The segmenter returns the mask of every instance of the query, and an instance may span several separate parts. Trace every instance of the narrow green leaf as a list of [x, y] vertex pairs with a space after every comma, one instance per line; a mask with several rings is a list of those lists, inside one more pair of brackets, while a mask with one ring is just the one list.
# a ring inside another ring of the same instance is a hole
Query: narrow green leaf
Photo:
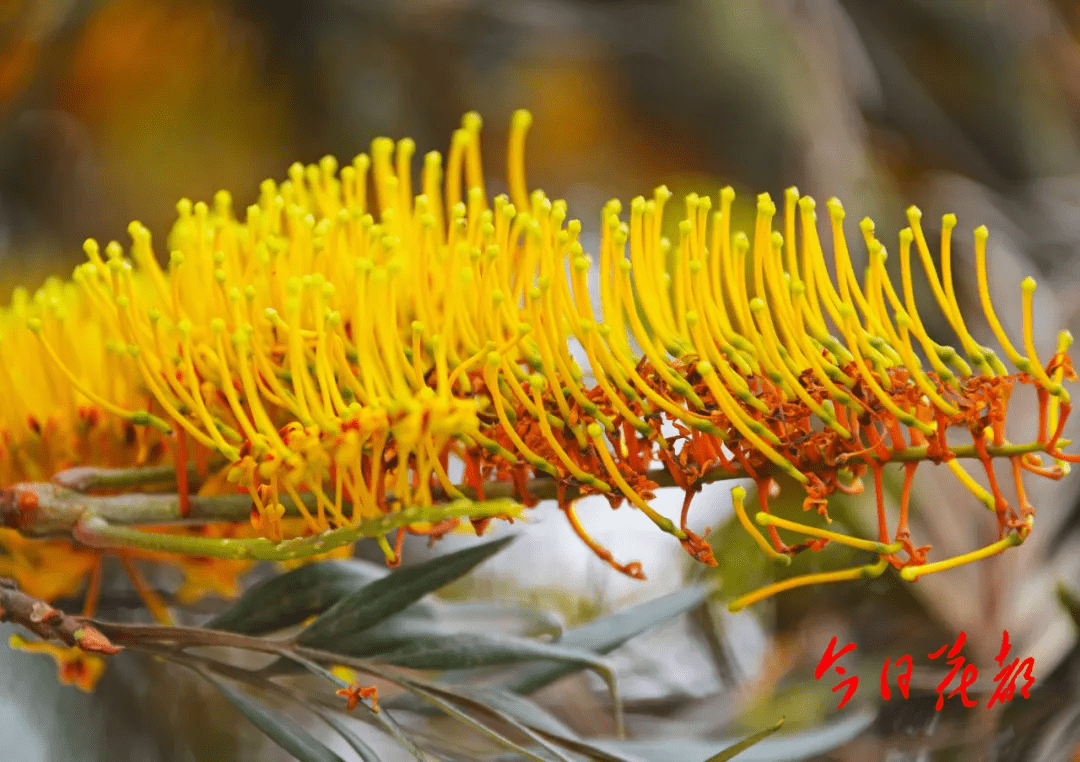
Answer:
[[[465, 629], [483, 632], [501, 631], [496, 628], [507, 623], [533, 637], [543, 632], [561, 632], [561, 625], [555, 617], [545, 612], [532, 612], [519, 607], [500, 604], [489, 606], [446, 602], [427, 598], [419, 601], [371, 628], [351, 636], [332, 647], [335, 653], [357, 657], [373, 657], [407, 647], [410, 643], [452, 639]], [[283, 659], [264, 668], [263, 673], [268, 676], [292, 672], [295, 666]], [[474, 614], [477, 621], [469, 620]]]
[[588, 650], [508, 635], [475, 633], [456, 633], [443, 638], [414, 640], [392, 652], [380, 655], [377, 660], [408, 668], [440, 670], [480, 668], [541, 659], [565, 662], [582, 667], [590, 667], [602, 674], [610, 669], [607, 662]]
[[378, 754], [351, 729], [346, 722], [332, 712], [315, 709], [317, 715], [325, 722], [333, 728], [358, 755], [363, 762], [383, 762]]
[[[516, 743], [481, 721], [465, 712], [449, 700], [438, 695], [441, 691], [437, 692], [428, 690], [420, 685], [411, 681], [404, 681], [400, 684], [422, 701], [430, 704], [455, 719], [479, 732], [502, 747], [516, 752], [535, 762], [550, 762], [549, 758], [542, 757]], [[541, 741], [511, 717], [499, 717], [500, 712], [488, 710], [495, 716], [524, 732], [556, 755], [558, 759], [566, 760], [565, 756]]]
[[573, 730], [535, 703], [517, 694], [489, 686], [479, 687], [455, 685], [452, 689], [444, 686], [440, 690], [458, 696], [460, 700], [468, 700], [485, 707], [489, 711], [496, 711], [515, 718], [538, 733], [568, 749], [584, 754], [590, 759], [600, 762], [626, 762], [625, 758], [614, 754], [581, 739]]
[[228, 610], [208, 623], [206, 627], [252, 635], [259, 635], [279, 630], [299, 623], [311, 616], [321, 613], [350, 593], [386, 575], [385, 571], [372, 564], [356, 561], [325, 561], [303, 566], [268, 579], [252, 587]]
[[523, 632], [519, 636], [533, 636], [543, 633], [561, 633], [561, 627], [555, 618], [543, 612], [529, 612], [518, 607], [463, 604], [423, 599], [367, 630], [350, 636], [334, 645], [333, 652], [359, 657], [380, 655], [406, 647], [412, 642], [450, 641], [460, 632], [502, 632], [501, 626], [508, 624]]
[[444, 670], [449, 669], [472, 669], [541, 659], [560, 662], [574, 669], [588, 667], [594, 670], [607, 684], [617, 719], [621, 717], [621, 704], [618, 693], [615, 675], [609, 664], [591, 651], [558, 643], [553, 644], [520, 637], [494, 634], [461, 633], [442, 639], [414, 642], [394, 652], [380, 656], [379, 660], [407, 668]]
[[502, 632], [533, 637], [540, 635], [560, 636], [565, 626], [560, 617], [552, 612], [519, 604], [496, 601], [443, 601], [439, 600], [432, 614], [441, 623], [452, 626], [457, 630], [465, 629]]
[[359, 702], [355, 710], [359, 712], [362, 720], [373, 726], [377, 727], [388, 733], [397, 741], [399, 745], [420, 762], [424, 762], [427, 758], [423, 752], [409, 737], [404, 730], [397, 722], [391, 713], [382, 708], [378, 712], [374, 711], [363, 702]]
[[[332, 649], [334, 653], [354, 657], [372, 657], [391, 652], [406, 646], [411, 642], [453, 637], [453, 633], [444, 629], [437, 623], [433, 621], [424, 601], [420, 601], [368, 630], [349, 637], [334, 645]], [[304, 668], [284, 657], [268, 664], [258, 672], [265, 677], [296, 673]]]
[[[741, 751], [735, 762], [799, 762], [825, 755], [855, 738], [873, 724], [877, 713], [870, 711], [848, 712], [836, 721], [804, 731], [767, 738]], [[707, 741], [687, 732], [666, 736], [654, 737], [647, 740], [597, 741], [595, 745], [616, 754], [621, 754], [638, 762], [669, 762], [673, 760], [709, 760], [714, 755], [726, 752], [731, 741]]]
[[384, 711], [376, 712], [365, 706], [364, 708], [370, 720], [374, 723], [387, 730], [403, 748], [407, 751], [419, 762], [425, 762], [427, 757], [409, 737], [389, 712]]
[[[415, 683], [435, 694], [461, 705], [473, 707], [479, 711], [498, 716], [505, 722], [509, 716], [538, 734], [566, 749], [577, 752], [596, 762], [633, 762], [626, 758], [582, 739], [571, 729], [545, 710], [525, 697], [495, 687], [437, 684], [410, 678], [408, 683]], [[424, 711], [423, 702], [413, 694], [406, 692], [387, 702], [387, 706], [394, 706], [411, 711]], [[425, 713], [432, 713], [438, 710], [428, 708]], [[402, 687], [409, 689], [409, 685], [402, 682]]]
[[[523, 722], [519, 716], [522, 706], [514, 706], [515, 711], [506, 711], [506, 707], [515, 705], [513, 700], [502, 700], [490, 693], [484, 694], [478, 699], [479, 691], [473, 692], [466, 689], [450, 689], [429, 683], [419, 684], [421, 681], [411, 680], [403, 686], [411, 689], [418, 686], [457, 705], [471, 708], [481, 713], [490, 715], [510, 726], [531, 739], [562, 762], [572, 762], [547, 739], [554, 734], [535, 730], [531, 723]], [[531, 705], [533, 716], [547, 716], [542, 723], [552, 728], [566, 728], [566, 739], [555, 739], [567, 745], [580, 744], [575, 734], [556, 719], [526, 700], [508, 693], [521, 704]]]
[[[456, 704], [474, 709], [479, 712], [493, 715], [516, 728], [526, 728], [541, 737], [539, 742], [545, 749], [549, 748], [548, 740], [562, 748], [577, 752], [593, 762], [635, 762], [626, 757], [614, 753], [593, 743], [582, 740], [577, 734], [548, 712], [526, 698], [497, 688], [456, 685], [452, 687], [430, 683], [411, 678], [401, 686], [410, 691], [409, 683], [417, 684], [428, 691]], [[400, 696], [395, 702], [401, 703]], [[412, 700], [418, 697], [408, 696]]]
[[370, 628], [419, 600], [425, 595], [462, 576], [506, 546], [514, 537], [510, 536], [437, 557], [418, 565], [398, 570], [346, 596], [324, 612], [297, 637], [299, 645], [330, 650], [348, 647], [349, 638]]
[[487, 686], [461, 686], [440, 686], [440, 690], [472, 701], [489, 708], [515, 717], [533, 729], [562, 740], [580, 741], [579, 736], [560, 720], [532, 701], [514, 693]]
[[[387, 732], [407, 751], [420, 762], [424, 762], [425, 758], [424, 754], [408, 737], [387, 711], [375, 711], [361, 700], [355, 707], [364, 721]], [[287, 658], [278, 659], [278, 665], [290, 665], [300, 670], [307, 670], [312, 674], [325, 680], [336, 688], [348, 687], [348, 683], [321, 665], [303, 657], [294, 654]], [[334, 720], [339, 719], [325, 716], [321, 710], [314, 709], [317, 714], [337, 729]], [[351, 744], [352, 740], [346, 736], [345, 740]]]
[[775, 725], [758, 732], [729, 747], [721, 752], [708, 758], [705, 762], [727, 762], [735, 757], [742, 752], [760, 742], [780, 729], [784, 723], [784, 718], [781, 718]]
[[239, 691], [235, 690], [223, 681], [203, 671], [204, 676], [242, 713], [255, 725], [276, 743], [301, 762], [343, 762], [340, 757], [319, 741], [293, 719], [272, 709]]
[[363, 632], [347, 637], [333, 646], [331, 650], [344, 655], [359, 657], [367, 657], [379, 655], [394, 651], [416, 641], [426, 642], [430, 640], [453, 637], [452, 633], [428, 617], [413, 615], [411, 606], [408, 610], [394, 616]]
[[[595, 653], [606, 654], [641, 633], [691, 610], [702, 602], [711, 593], [708, 587], [690, 587], [598, 619], [579, 627], [565, 632], [555, 645], [589, 650]], [[517, 693], [529, 693], [581, 668], [581, 665], [565, 664], [554, 665], [538, 664], [524, 667], [501, 687]], [[448, 678], [453, 681], [464, 677], [459, 673], [452, 673]]]
[[1063, 583], [1059, 582], [1056, 589], [1059, 600], [1062, 605], [1066, 610], [1078, 628], [1080, 628], [1080, 595]]

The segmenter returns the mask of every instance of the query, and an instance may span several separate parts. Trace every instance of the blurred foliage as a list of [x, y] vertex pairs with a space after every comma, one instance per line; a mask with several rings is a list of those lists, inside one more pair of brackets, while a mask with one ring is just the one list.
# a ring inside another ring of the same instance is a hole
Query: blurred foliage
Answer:
[[[616, 762], [668, 759], [666, 755], [636, 748], [627, 756], [623, 754], [624, 717], [613, 671], [603, 656], [632, 638], [701, 605], [709, 591], [695, 586], [615, 613], [544, 639], [530, 636], [539, 618], [535, 612], [464, 603], [433, 604], [424, 597], [494, 556], [514, 538], [506, 536], [389, 573], [362, 562], [321, 562], [281, 574], [251, 588], [236, 604], [204, 628], [144, 628], [94, 622], [115, 644], [189, 668], [208, 680], [230, 704], [284, 750], [303, 762], [330, 762], [341, 759], [324, 740], [270, 704], [271, 696], [319, 717], [366, 762], [384, 759], [373, 747], [372, 727], [391, 738], [415, 759], [468, 744], [470, 759], [490, 758], [479, 739], [537, 762], [584, 758]], [[597, 746], [524, 697], [584, 667], [593, 671], [606, 682], [618, 740]], [[699, 756], [722, 762], [754, 746], [778, 753], [798, 746], [798, 738], [765, 741], [783, 725], [782, 720], [732, 745], [698, 741]], [[400, 725], [396, 717], [409, 713], [441, 713], [463, 725], [455, 734], [423, 736], [422, 727]], [[246, 667], [199, 649], [208, 645], [277, 656], [259, 668]], [[315, 685], [302, 690], [274, 678], [295, 678], [300, 673], [329, 682], [347, 702], [344, 709]], [[454, 609], [467, 608], [465, 630], [453, 627]], [[369, 727], [361, 731], [344, 718], [355, 710]], [[489, 615], [494, 613], [521, 633], [500, 631]], [[415, 675], [417, 669], [442, 672], [436, 681]], [[262, 640], [248, 636], [289, 632], [285, 638]], [[517, 666], [510, 672], [489, 670], [478, 680], [478, 669]], [[465, 740], [465, 728], [477, 732], [478, 740]], [[850, 735], [832, 733], [832, 746]], [[238, 688], [246, 683], [254, 692]]]

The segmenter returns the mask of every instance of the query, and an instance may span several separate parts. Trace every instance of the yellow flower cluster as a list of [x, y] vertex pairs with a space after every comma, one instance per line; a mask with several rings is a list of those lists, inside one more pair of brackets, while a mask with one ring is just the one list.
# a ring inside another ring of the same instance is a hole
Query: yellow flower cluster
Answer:
[[[113, 467], [167, 463], [168, 449], [160, 433], [136, 424], [144, 422], [140, 417], [107, 415], [115, 410], [145, 407], [150, 399], [137, 374], [134, 362], [110, 332], [110, 327], [93, 301], [86, 299], [76, 283], [51, 279], [32, 297], [21, 287], [14, 292], [11, 305], [0, 312], [0, 396], [5, 402], [0, 408], [0, 485], [7, 486], [22, 481], [46, 481], [59, 471], [77, 465]], [[28, 321], [41, 328], [42, 341], [26, 329]], [[89, 398], [79, 388], [96, 390]], [[109, 404], [96, 404], [106, 398]]]
[[[523, 110], [514, 115], [508, 153], [510, 194], [488, 199], [480, 163], [480, 116], [466, 114], [446, 157], [428, 152], [413, 183], [414, 142], [381, 138], [345, 168], [328, 156], [315, 165], [294, 164], [284, 182], [264, 181], [258, 201], [238, 215], [225, 191], [211, 205], [181, 201], [163, 269], [143, 225], [131, 223], [132, 246], [86, 244], [87, 259], [68, 284], [52, 282], [30, 300], [23, 294], [3, 316], [2, 393], [13, 402], [4, 412], [3, 482], [42, 477], [67, 462], [96, 462], [95, 437], [107, 436], [139, 464], [160, 457], [166, 435], [229, 461], [228, 479], [251, 496], [262, 533], [281, 540], [282, 497], [289, 495], [312, 533], [450, 499], [482, 497], [495, 481], [511, 482], [516, 499], [530, 504], [538, 484], [550, 483], [578, 533], [605, 558], [574, 517], [572, 498], [589, 493], [628, 500], [705, 562], [712, 556], [700, 537], [651, 508], [655, 459], [689, 498], [707, 478], [747, 476], [757, 480], [763, 515], [773, 475], [793, 478], [824, 516], [826, 498], [870, 471], [879, 486], [885, 463], [943, 462], [997, 515], [1002, 536], [1026, 537], [1032, 515], [1018, 478], [1022, 469], [1057, 477], [1064, 469], [1042, 467], [1037, 451], [1065, 461], [1057, 446], [1070, 402], [1061, 380], [1071, 376], [1066, 333], [1046, 365], [1036, 355], [1031, 328], [1032, 281], [1025, 281], [1023, 353], [1005, 335], [986, 294], [986, 228], [975, 231], [979, 287], [986, 318], [1017, 374], [971, 336], [957, 301], [949, 258], [955, 216], [944, 217], [937, 263], [913, 207], [899, 240], [900, 286], [894, 286], [885, 267], [886, 252], [868, 219], [860, 225], [870, 259], [863, 278], [856, 277], [838, 200], [826, 204], [836, 277], [831, 277], [812, 199], [787, 191], [782, 212], [762, 194], [752, 237], [732, 228], [733, 190], [724, 188], [717, 199], [690, 194], [674, 240], [666, 237], [667, 188], [633, 200], [627, 216], [618, 200], [605, 205], [597, 258], [587, 255], [566, 203], [526, 189], [523, 142], [531, 119]], [[1038, 440], [1014, 446], [1004, 439], [1005, 408], [1016, 382], [1033, 384], [1041, 402]], [[777, 556], [843, 536], [765, 516], [771, 546], [751, 523], [738, 499], [740, 518], [766, 551]], [[899, 526], [892, 538], [879, 500], [879, 539], [857, 545], [900, 567], [922, 567], [926, 553], [907, 539], [906, 492]], [[913, 269], [917, 259], [960, 348], [936, 344], [916, 310]], [[1008, 456], [1015, 466], [1020, 512], [1014, 511], [994, 480], [991, 458]], [[990, 482], [983, 488], [957, 461], [958, 455], [981, 459]], [[776, 526], [818, 538], [802, 545], [784, 545]], [[967, 429], [971, 445], [946, 440], [951, 428]], [[438, 535], [450, 525], [412, 527]]]

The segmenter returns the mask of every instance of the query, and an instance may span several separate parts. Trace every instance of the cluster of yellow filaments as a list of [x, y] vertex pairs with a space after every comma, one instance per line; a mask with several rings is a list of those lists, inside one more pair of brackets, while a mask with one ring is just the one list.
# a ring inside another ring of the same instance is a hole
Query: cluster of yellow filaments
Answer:
[[[412, 140], [378, 139], [347, 167], [328, 157], [313, 166], [292, 165], [286, 182], [263, 182], [259, 201], [238, 216], [224, 191], [209, 205], [181, 200], [164, 270], [143, 225], [131, 224], [132, 250], [89, 242], [72, 284], [53, 283], [3, 316], [4, 391], [5, 482], [37, 475], [18, 454], [46, 437], [26, 425], [72, 427], [58, 440], [90, 447], [95, 425], [138, 440], [143, 463], [169, 438], [184, 456], [226, 460], [229, 481], [251, 496], [255, 525], [271, 540], [281, 540], [285, 495], [313, 534], [416, 507], [501, 494], [531, 506], [539, 495], [554, 495], [581, 537], [616, 568], [640, 577], [638, 564], [620, 565], [588, 536], [574, 513], [574, 499], [595, 493], [633, 504], [702, 561], [713, 561], [708, 545], [686, 526], [690, 498], [706, 480], [747, 477], [757, 482], [765, 538], [746, 514], [741, 488], [734, 491], [738, 517], [766, 553], [779, 559], [835, 540], [878, 555], [872, 566], [783, 582], [737, 604], [798, 584], [878, 574], [891, 562], [909, 579], [999, 551], [1026, 538], [1033, 518], [1020, 478], [1022, 470], [1060, 478], [1067, 460], [1058, 445], [1070, 402], [1061, 381], [1073, 378], [1063, 333], [1055, 356], [1043, 365], [1032, 344], [1032, 281], [1025, 281], [1023, 353], [1004, 334], [987, 295], [985, 227], [975, 231], [979, 287], [986, 319], [1016, 373], [970, 335], [957, 302], [949, 259], [955, 216], [944, 217], [936, 263], [914, 207], [899, 241], [900, 285], [895, 287], [886, 270], [886, 252], [868, 219], [860, 225], [870, 259], [863, 278], [855, 277], [838, 200], [826, 204], [836, 278], [830, 275], [812, 200], [790, 188], [781, 211], [762, 194], [752, 237], [732, 228], [733, 190], [725, 187], [717, 200], [690, 194], [674, 241], [664, 236], [668, 189], [631, 201], [628, 216], [617, 200], [605, 205], [597, 258], [587, 255], [566, 203], [526, 189], [523, 142], [531, 120], [523, 110], [514, 115], [509, 146], [509, 194], [488, 200], [480, 164], [480, 116], [466, 114], [446, 157], [428, 152], [414, 197]], [[966, 556], [930, 564], [907, 535], [907, 503], [916, 463], [943, 463], [997, 515], [1002, 540]], [[871, 542], [776, 517], [767, 512], [774, 477], [794, 479], [824, 519], [830, 494], [857, 490], [869, 471], [878, 495], [879, 536]], [[1034, 385], [1041, 404], [1037, 440], [1016, 446], [1005, 439], [1005, 407], [1016, 382]], [[930, 336], [915, 306], [913, 260], [917, 259], [960, 348], [939, 345]], [[905, 483], [898, 527], [889, 532], [882, 495], [882, 468], [892, 462], [905, 464]], [[679, 522], [660, 515], [649, 504], [661, 484], [680, 486], [688, 496]], [[1012, 464], [1019, 512], [1001, 490], [992, 464], [999, 457]], [[964, 456], [981, 461], [987, 488], [959, 465]], [[439, 536], [457, 523], [450, 519], [407, 528]], [[45, 470], [86, 455], [50, 452]], [[789, 546], [778, 527], [813, 539]], [[950, 429], [966, 432], [965, 444], [950, 443]], [[1045, 467], [1037, 452], [1059, 460]], [[389, 560], [398, 554], [380, 537]]]
[[[110, 333], [93, 303], [82, 297], [76, 284], [51, 279], [31, 298], [23, 288], [15, 290], [11, 306], [0, 311], [0, 353], [4, 360], [0, 369], [0, 449], [0, 484], [8, 486], [21, 481], [46, 481], [62, 469], [77, 465], [112, 467], [159, 464], [167, 461], [167, 443], [161, 434], [138, 424], [138, 418], [108, 415], [109, 411], [144, 407], [150, 402], [132, 360]], [[79, 392], [65, 375], [68, 371], [111, 403], [106, 406], [97, 405]], [[43, 326], [47, 347], [27, 330], [27, 320], [39, 320], [38, 315], [50, 315]], [[62, 357], [63, 372], [49, 356], [50, 352]]]

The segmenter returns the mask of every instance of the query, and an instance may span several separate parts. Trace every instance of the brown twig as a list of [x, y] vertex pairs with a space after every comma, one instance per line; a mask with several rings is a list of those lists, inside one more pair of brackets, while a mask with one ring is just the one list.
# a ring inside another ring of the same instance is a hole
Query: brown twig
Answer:
[[79, 622], [93, 625], [117, 643], [125, 647], [136, 649], [143, 645], [160, 646], [170, 644], [179, 649], [199, 647], [226, 647], [282, 655], [288, 650], [289, 643], [282, 641], [274, 641], [221, 630], [182, 626], [133, 624], [106, 622], [76, 617]]
[[13, 580], [0, 577], [0, 621], [11, 621], [29, 630], [45, 640], [57, 640], [68, 646], [76, 646], [85, 651], [108, 654], [117, 653], [121, 648], [115, 645], [98, 629], [80, 617], [70, 616], [40, 599], [20, 591]]

